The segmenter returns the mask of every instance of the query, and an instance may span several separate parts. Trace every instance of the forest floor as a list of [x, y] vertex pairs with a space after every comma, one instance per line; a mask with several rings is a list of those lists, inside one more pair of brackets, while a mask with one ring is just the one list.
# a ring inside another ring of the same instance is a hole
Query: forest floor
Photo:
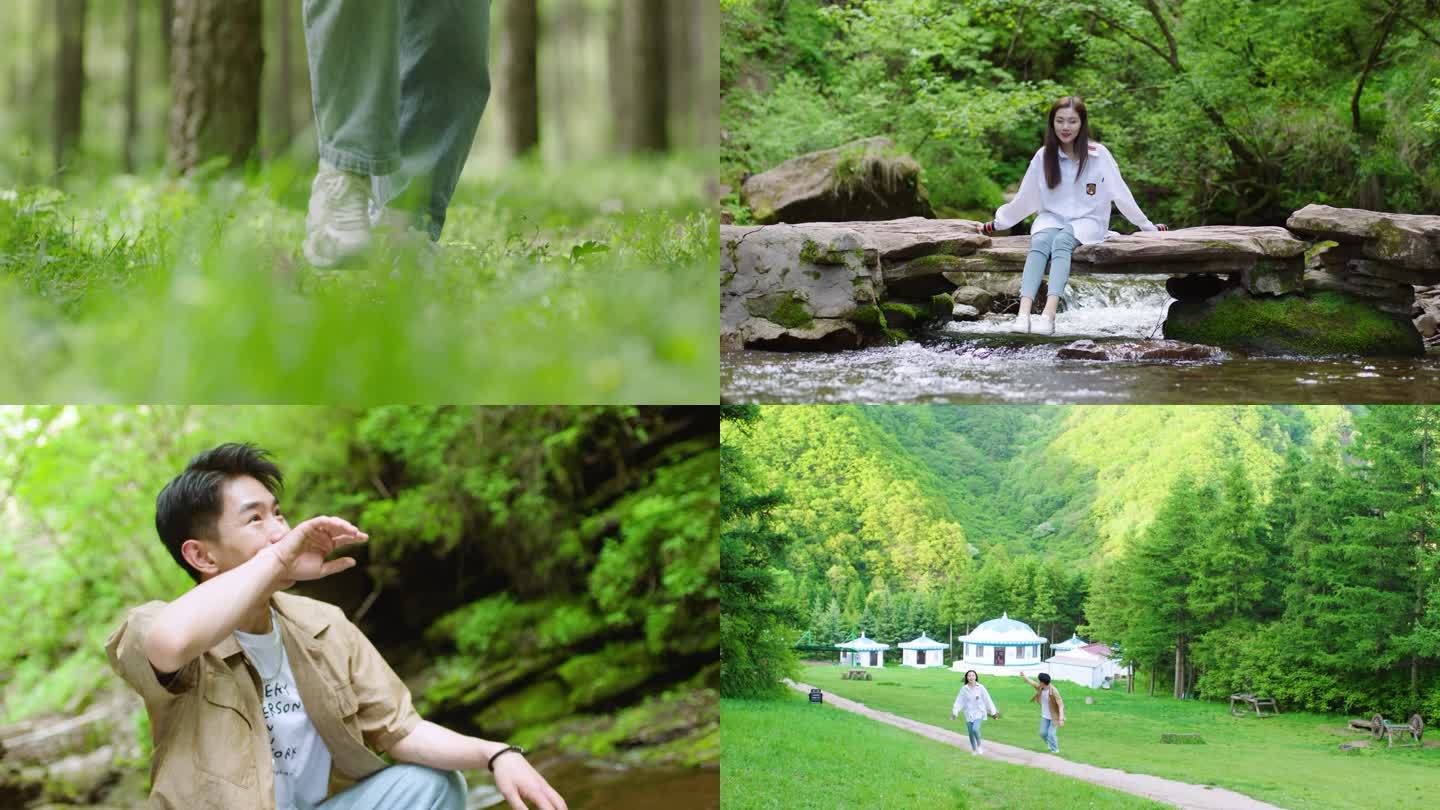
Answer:
[[72, 178], [63, 191], [48, 187], [0, 189], [0, 399], [71, 401], [455, 402], [714, 402], [718, 397], [717, 306], [718, 222], [706, 182], [713, 183], [713, 156], [693, 155], [573, 166], [518, 163], [498, 176], [464, 181], [454, 197], [436, 265], [426, 270], [387, 255], [354, 270], [318, 272], [299, 257], [312, 169], [278, 161], [241, 176], [199, 173], [183, 180], [122, 175], [98, 179]]
[[[985, 758], [1041, 767], [1184, 806], [1235, 807], [1246, 797], [1283, 807], [1373, 808], [1376, 796], [1356, 786], [1384, 784], [1386, 798], [1425, 803], [1440, 753], [1436, 745], [1388, 748], [1346, 728], [1346, 716], [1287, 711], [1275, 717], [1232, 716], [1225, 704], [1086, 688], [1062, 683], [1068, 722], [1059, 732], [1061, 756], [1049, 755], [1038, 735], [1038, 709], [1030, 700], [1034, 692], [1017, 677], [986, 677], [984, 681], [1002, 716], [984, 723]], [[964, 724], [949, 717], [962, 676], [948, 669], [913, 670], [896, 667], [873, 672], [873, 681], [843, 681], [839, 665], [813, 664], [803, 667], [802, 680], [823, 689], [832, 705], [837, 695], [863, 704], [866, 712], [889, 714], [906, 727], [969, 749]], [[1203, 745], [1160, 745], [1162, 733], [1199, 733]], [[1359, 742], [1365, 747], [1341, 750], [1340, 744]], [[1227, 790], [1244, 795], [1222, 799]], [[1199, 803], [1206, 795], [1214, 797], [1209, 804]]]

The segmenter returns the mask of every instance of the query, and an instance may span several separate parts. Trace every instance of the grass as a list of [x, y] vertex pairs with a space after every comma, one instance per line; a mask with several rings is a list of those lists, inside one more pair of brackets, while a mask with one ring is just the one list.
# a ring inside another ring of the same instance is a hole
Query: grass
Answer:
[[[1372, 809], [1379, 789], [1388, 803], [1426, 805], [1433, 797], [1440, 754], [1436, 747], [1385, 749], [1383, 743], [1359, 750], [1339, 751], [1340, 744], [1369, 738], [1345, 730], [1347, 717], [1296, 712], [1263, 719], [1230, 716], [1227, 705], [1090, 689], [1062, 683], [1068, 721], [1058, 734], [1063, 758], [1186, 782], [1220, 786], [1285, 807]], [[964, 726], [948, 716], [961, 682], [961, 675], [948, 670], [913, 670], [888, 667], [871, 681], [843, 681], [838, 665], [806, 665], [800, 679], [816, 687], [862, 702], [868, 707], [963, 732]], [[984, 738], [1036, 751], [1045, 750], [1038, 734], [1038, 707], [1029, 701], [1034, 692], [1017, 677], [983, 677], [1002, 717], [984, 723]], [[1166, 745], [1159, 742], [1163, 733], [1200, 733], [1204, 745]]]
[[714, 171], [713, 156], [674, 157], [565, 167], [519, 162], [500, 176], [467, 182], [455, 194], [437, 266], [425, 272], [403, 256], [379, 255], [364, 268], [318, 273], [298, 257], [312, 168], [277, 162], [241, 176], [202, 171], [187, 180], [128, 176], [71, 180], [64, 192], [44, 187], [0, 190], [0, 401], [408, 402], [695, 403], [718, 400], [718, 350], [716, 341], [718, 222], [704, 185]]
[[952, 809], [1035, 807], [1078, 808], [1160, 808], [1158, 803], [1038, 769], [990, 760], [832, 707], [808, 704], [804, 695], [789, 693], [776, 700], [721, 700], [721, 805], [727, 810], [833, 808], [919, 807]]

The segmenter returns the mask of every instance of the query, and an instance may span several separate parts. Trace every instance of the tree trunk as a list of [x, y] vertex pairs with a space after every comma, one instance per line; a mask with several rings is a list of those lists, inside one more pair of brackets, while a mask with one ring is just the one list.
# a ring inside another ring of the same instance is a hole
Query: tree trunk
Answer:
[[663, 0], [618, 0], [615, 5], [611, 43], [612, 102], [615, 113], [616, 142], [621, 152], [632, 153], [665, 151], [669, 147], [666, 36], [667, 3]]
[[1174, 697], [1181, 700], [1184, 696], [1185, 676], [1185, 662], [1183, 649], [1184, 641], [1183, 637], [1177, 638], [1175, 657]]
[[84, 60], [84, 37], [87, 0], [56, 0], [55, 8], [58, 36], [58, 46], [56, 60], [56, 85], [53, 126], [54, 148], [54, 168], [57, 173], [62, 171], [70, 154], [78, 143], [82, 129], [83, 99], [85, 87]]
[[175, 0], [159, 0], [161, 36], [162, 48], [167, 69], [167, 77], [170, 63], [173, 39], [173, 33], [175, 10]]
[[1351, 100], [1352, 128], [1357, 134], [1361, 132], [1360, 109], [1360, 101], [1367, 78], [1378, 60], [1399, 13], [1401, 4], [1399, 0], [1395, 1], [1382, 20], [1380, 30], [1359, 76]]
[[1148, 691], [1150, 697], [1153, 697], [1155, 692], [1155, 672], [1158, 667], [1158, 663], [1156, 664], [1152, 664], [1149, 675], [1149, 687]]
[[517, 157], [522, 156], [534, 149], [539, 143], [539, 99], [537, 69], [540, 22], [536, 0], [504, 0], [502, 13], [505, 27], [505, 34], [501, 63], [501, 77], [505, 107], [504, 116], [507, 142], [512, 154]]
[[271, 133], [275, 139], [273, 153], [282, 153], [289, 147], [294, 138], [295, 128], [291, 93], [294, 85], [293, 44], [293, 21], [295, 4], [290, 0], [276, 0], [276, 7], [278, 47], [278, 66], [277, 85], [273, 96]]
[[176, 3], [171, 74], [172, 101], [169, 128], [169, 162], [173, 172], [184, 173], [213, 158], [222, 157], [237, 165], [246, 161], [254, 152], [258, 136], [261, 76], [263, 64], [261, 0], [180, 0]]
[[127, 70], [124, 97], [125, 114], [124, 163], [125, 173], [134, 174], [137, 167], [137, 145], [139, 130], [139, 105], [140, 17], [140, 0], [128, 0], [127, 8], [126, 63]]

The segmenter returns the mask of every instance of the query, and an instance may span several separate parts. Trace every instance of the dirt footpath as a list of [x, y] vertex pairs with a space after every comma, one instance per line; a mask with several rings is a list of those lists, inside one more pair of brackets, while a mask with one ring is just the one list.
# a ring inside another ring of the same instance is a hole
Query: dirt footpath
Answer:
[[[1185, 783], [1150, 775], [1137, 774], [1070, 761], [1059, 756], [986, 741], [984, 758], [1038, 768], [1180, 807], [1198, 810], [1282, 810], [1278, 806], [1259, 801], [1227, 789]], [[970, 747], [967, 735], [866, 707], [862, 704], [827, 692], [824, 699], [827, 704], [877, 720], [968, 751]], [[786, 679], [786, 685], [806, 694], [813, 687]]]

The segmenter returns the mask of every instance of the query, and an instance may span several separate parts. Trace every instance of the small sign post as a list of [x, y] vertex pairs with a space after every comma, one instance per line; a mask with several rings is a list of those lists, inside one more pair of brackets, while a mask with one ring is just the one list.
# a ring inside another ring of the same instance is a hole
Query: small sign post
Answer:
[[822, 691], [817, 688], [812, 688], [809, 693], [809, 701], [812, 703], [823, 703], [823, 698]]

